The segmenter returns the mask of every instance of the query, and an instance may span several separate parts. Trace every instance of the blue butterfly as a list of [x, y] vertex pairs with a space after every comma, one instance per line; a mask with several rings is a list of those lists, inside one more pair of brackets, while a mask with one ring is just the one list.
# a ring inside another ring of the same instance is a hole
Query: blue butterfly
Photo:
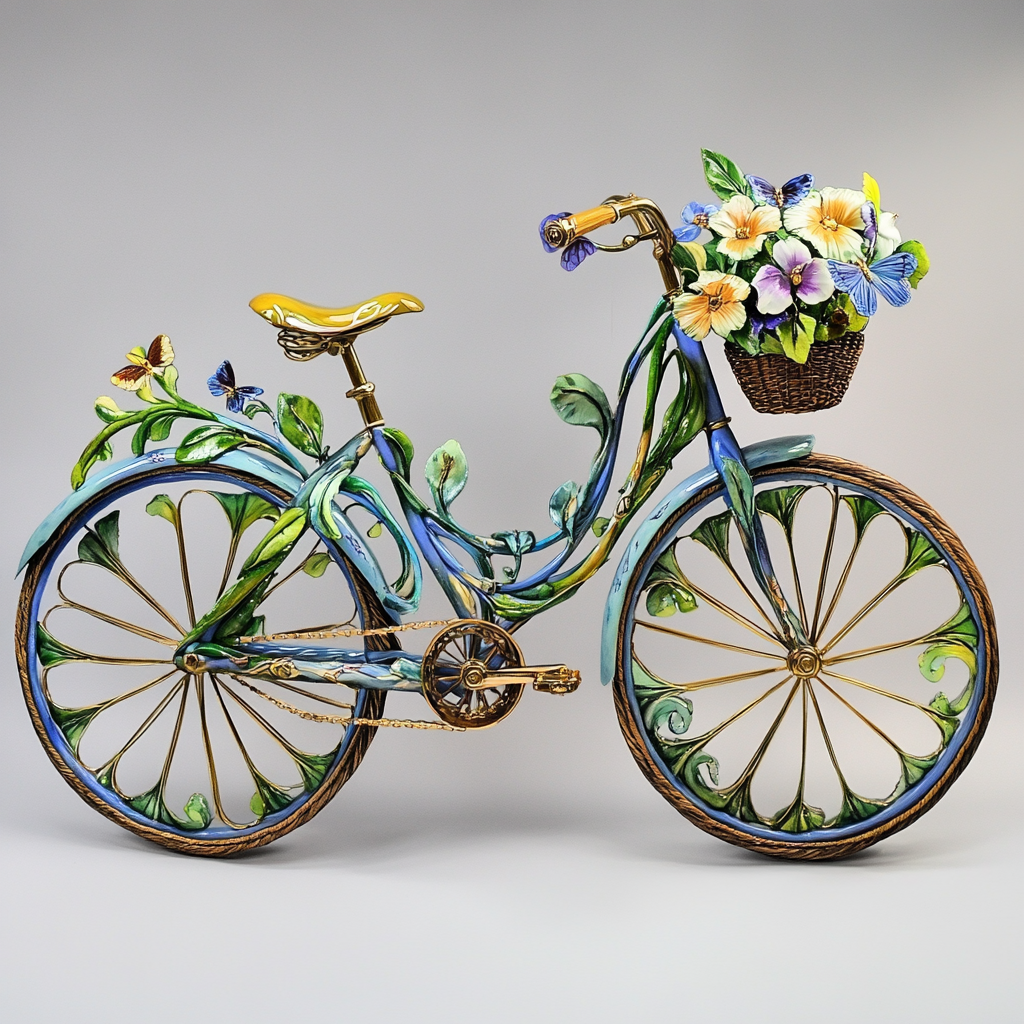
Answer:
[[781, 187], [777, 189], [765, 179], [754, 175], [746, 175], [746, 179], [750, 186], [755, 200], [781, 208], [794, 205], [799, 202], [807, 196], [814, 184], [813, 174], [805, 173], [792, 178]]
[[892, 306], [902, 306], [910, 302], [911, 294], [908, 278], [917, 270], [917, 258], [910, 253], [896, 252], [869, 265], [863, 262], [856, 264], [845, 263], [829, 259], [827, 263], [833, 280], [838, 290], [849, 294], [856, 310], [861, 316], [872, 317], [877, 311], [877, 293], [881, 293]]
[[226, 403], [228, 411], [235, 413], [241, 413], [248, 398], [254, 398], [264, 393], [263, 389], [258, 387], [246, 387], [236, 386], [234, 372], [230, 362], [225, 360], [208, 380], [208, 388], [214, 396], [227, 395]]

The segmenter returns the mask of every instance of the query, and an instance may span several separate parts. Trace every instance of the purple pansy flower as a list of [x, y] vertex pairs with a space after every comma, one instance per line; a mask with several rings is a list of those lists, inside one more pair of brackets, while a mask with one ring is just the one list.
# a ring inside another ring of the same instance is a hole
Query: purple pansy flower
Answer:
[[674, 234], [677, 241], [682, 242], [688, 242], [697, 239], [702, 229], [707, 228], [709, 216], [719, 211], [717, 206], [705, 205], [695, 202], [690, 202], [681, 212], [682, 227], [675, 229]]
[[755, 311], [750, 313], [749, 318], [751, 336], [759, 339], [763, 333], [775, 331], [780, 325], [789, 318], [784, 314], [780, 315], [761, 314]]
[[758, 293], [757, 308], [761, 314], [780, 314], [794, 303], [794, 295], [807, 304], [816, 304], [828, 299], [834, 292], [835, 288], [826, 260], [812, 256], [807, 246], [797, 239], [790, 238], [776, 242], [772, 251], [772, 257], [776, 265], [766, 265], [757, 272], [751, 283]]

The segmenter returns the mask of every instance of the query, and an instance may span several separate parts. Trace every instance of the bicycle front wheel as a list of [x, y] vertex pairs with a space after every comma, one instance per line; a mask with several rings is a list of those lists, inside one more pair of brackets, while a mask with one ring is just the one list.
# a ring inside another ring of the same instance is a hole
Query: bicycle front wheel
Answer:
[[[376, 728], [346, 721], [381, 717], [385, 692], [271, 679], [252, 682], [228, 673], [189, 673], [176, 668], [172, 656], [182, 637], [222, 592], [290, 498], [282, 489], [249, 473], [218, 466], [189, 467], [170, 463], [101, 490], [61, 524], [27, 567], [16, 627], [16, 650], [26, 701], [39, 738], [62, 776], [89, 804], [126, 829], [179, 852], [207, 855], [232, 854], [268, 843], [307, 821], [327, 803], [360, 763]], [[282, 565], [260, 604], [231, 630], [236, 635], [298, 630], [310, 622], [295, 621], [305, 607], [359, 629], [391, 624], [373, 591], [336, 548], [328, 551], [311, 533]], [[390, 637], [368, 637], [365, 646], [388, 647]]]
[[718, 838], [768, 855], [805, 859], [846, 857], [905, 827], [936, 803], [973, 756], [991, 713], [998, 671], [995, 625], [989, 598], [976, 568], [956, 536], [930, 506], [894, 480], [844, 459], [815, 454], [794, 463], [753, 470], [756, 501], [780, 582], [811, 641], [801, 648], [785, 642], [751, 574], [718, 481], [672, 512], [635, 563], [618, 626], [615, 697], [620, 723], [631, 751], [649, 781], [688, 819]]

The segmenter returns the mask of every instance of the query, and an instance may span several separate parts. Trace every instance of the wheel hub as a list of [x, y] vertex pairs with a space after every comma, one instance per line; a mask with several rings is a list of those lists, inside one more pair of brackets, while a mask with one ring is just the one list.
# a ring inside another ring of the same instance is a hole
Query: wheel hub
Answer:
[[787, 659], [788, 666], [791, 673], [799, 678], [804, 679], [815, 677], [820, 673], [822, 666], [822, 659], [821, 654], [815, 646], [801, 646], [790, 652]]

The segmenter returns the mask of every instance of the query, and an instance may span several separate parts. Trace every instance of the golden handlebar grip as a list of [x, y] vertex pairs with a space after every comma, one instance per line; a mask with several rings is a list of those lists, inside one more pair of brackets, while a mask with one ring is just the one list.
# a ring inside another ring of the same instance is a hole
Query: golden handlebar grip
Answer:
[[569, 219], [575, 223], [575, 236], [578, 237], [598, 228], [615, 222], [618, 218], [617, 212], [609, 206], [603, 205], [574, 215]]

